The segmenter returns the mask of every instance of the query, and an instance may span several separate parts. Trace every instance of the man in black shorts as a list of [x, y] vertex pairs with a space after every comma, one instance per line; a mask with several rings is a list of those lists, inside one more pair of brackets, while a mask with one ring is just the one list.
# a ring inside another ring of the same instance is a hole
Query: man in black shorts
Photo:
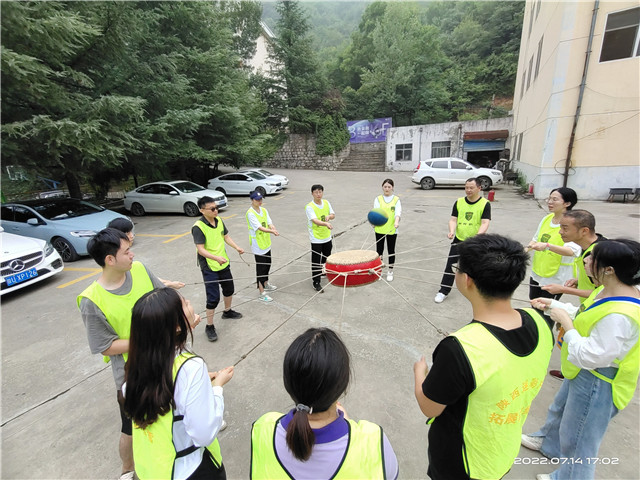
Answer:
[[508, 472], [519, 452], [522, 428], [532, 402], [539, 390], [546, 373], [553, 346], [551, 327], [543, 317], [533, 309], [512, 309], [510, 297], [525, 277], [528, 260], [522, 244], [501, 236], [485, 234], [472, 237], [458, 244], [459, 262], [453, 265], [457, 289], [471, 302], [474, 319], [464, 327], [442, 340], [433, 353], [433, 365], [430, 371], [423, 356], [414, 366], [415, 394], [420, 409], [430, 420], [428, 456], [429, 462], [428, 475], [433, 479], [501, 478]]
[[209, 341], [216, 341], [218, 338], [213, 321], [215, 311], [220, 299], [220, 288], [222, 289], [224, 308], [222, 318], [238, 319], [242, 318], [242, 314], [231, 309], [232, 298], [234, 291], [234, 285], [229, 263], [229, 258], [226, 252], [225, 243], [237, 250], [239, 254], [243, 254], [244, 250], [235, 244], [229, 235], [228, 231], [221, 218], [218, 218], [218, 208], [214, 199], [208, 196], [204, 196], [197, 201], [202, 217], [196, 221], [192, 229], [192, 235], [196, 246], [198, 263], [202, 273], [207, 297], [206, 310], [207, 323], [205, 332]]

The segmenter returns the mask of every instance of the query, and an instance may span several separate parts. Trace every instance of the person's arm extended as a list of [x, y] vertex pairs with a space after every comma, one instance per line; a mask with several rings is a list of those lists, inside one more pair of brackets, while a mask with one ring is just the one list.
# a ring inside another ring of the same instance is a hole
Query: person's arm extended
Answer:
[[424, 395], [422, 388], [423, 383], [428, 374], [429, 370], [423, 355], [420, 360], [414, 364], [414, 391], [417, 402], [423, 414], [429, 418], [433, 418], [439, 416], [444, 410], [446, 406], [433, 401]]
[[129, 339], [117, 339], [112, 342], [109, 348], [100, 353], [106, 356], [110, 356], [128, 353], [129, 349]]
[[225, 243], [235, 249], [239, 254], [243, 254], [244, 250], [236, 244], [230, 236], [229, 234], [225, 234], [224, 239]]
[[[196, 247], [198, 252], [202, 257], [210, 259], [215, 261], [221, 265], [227, 263], [227, 259], [221, 256], [217, 256], [212, 254], [206, 250], [204, 244], [196, 244]], [[225, 240], [226, 242], [226, 238], [225, 236]]]
[[548, 250], [559, 255], [564, 256], [574, 256], [574, 252], [571, 248], [563, 246], [548, 243], [544, 242], [531, 242], [528, 246], [528, 248], [538, 251]]
[[564, 285], [554, 284], [549, 284], [541, 287], [541, 289], [546, 291], [554, 295], [559, 294], [564, 294], [573, 295], [584, 298], [588, 298], [592, 292], [592, 290], [584, 290]]
[[490, 223], [490, 219], [482, 219], [481, 221], [481, 225], [478, 231], [478, 234], [483, 234], [487, 232], [489, 228]]
[[449, 240], [454, 238], [457, 225], [457, 217], [453, 216], [451, 216], [449, 221], [448, 224], [448, 236]]

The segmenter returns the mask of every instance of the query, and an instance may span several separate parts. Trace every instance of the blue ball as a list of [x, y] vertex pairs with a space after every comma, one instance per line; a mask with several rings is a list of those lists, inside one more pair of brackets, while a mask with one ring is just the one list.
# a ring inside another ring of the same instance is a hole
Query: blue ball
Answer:
[[381, 226], [387, 223], [389, 217], [386, 212], [382, 209], [378, 208], [373, 208], [368, 214], [367, 218], [370, 223], [375, 226]]

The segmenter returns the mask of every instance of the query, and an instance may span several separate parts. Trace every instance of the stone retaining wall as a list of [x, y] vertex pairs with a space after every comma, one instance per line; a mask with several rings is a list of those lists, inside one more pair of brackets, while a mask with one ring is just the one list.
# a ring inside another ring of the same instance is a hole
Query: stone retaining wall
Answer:
[[290, 134], [287, 140], [281, 149], [270, 159], [263, 163], [264, 167], [295, 169], [324, 170], [337, 170], [341, 163], [349, 156], [350, 150], [350, 145], [348, 145], [341, 151], [329, 156], [320, 156], [315, 153], [316, 143], [316, 139], [314, 135], [308, 134]]

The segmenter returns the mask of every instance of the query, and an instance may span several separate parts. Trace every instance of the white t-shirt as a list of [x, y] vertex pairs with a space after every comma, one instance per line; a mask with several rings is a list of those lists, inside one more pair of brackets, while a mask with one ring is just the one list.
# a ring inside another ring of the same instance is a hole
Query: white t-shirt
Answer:
[[262, 226], [258, 217], [263, 215], [266, 211], [267, 219], [267, 226], [272, 224], [272, 221], [267, 210], [259, 206], [260, 210], [258, 214], [251, 206], [248, 212], [248, 217], [250, 230], [251, 250], [254, 255], [263, 255], [267, 253], [271, 248], [271, 246], [265, 249], [260, 249], [255, 241], [255, 236], [258, 228]]
[[[330, 242], [332, 237], [331, 232], [327, 238], [323, 239], [318, 239], [314, 237], [312, 229], [313, 225], [312, 219], [318, 219], [313, 208], [311, 205], [307, 205], [305, 209], [308, 221], [307, 224], [309, 235], [310, 242], [313, 244], [318, 244]], [[331, 205], [328, 201], [323, 199], [328, 204], [329, 210], [330, 215], [335, 213], [333, 210]]]
[[[582, 251], [580, 246], [573, 242], [566, 242], [563, 246], [571, 249], [574, 255], [570, 256], [562, 256], [561, 264], [557, 272], [552, 277], [542, 277], [531, 271], [531, 277], [541, 286], [555, 284], [564, 285], [565, 282], [573, 277], [573, 262], [581, 255]], [[536, 232], [532, 240], [537, 243], [544, 218], [540, 223]], [[550, 227], [555, 228], [560, 228], [560, 224], [555, 224], [552, 219], [550, 223]]]
[[[395, 206], [395, 216], [399, 218], [402, 214], [402, 208], [400, 199], [398, 197], [398, 200]], [[383, 195], [383, 199], [386, 204], [390, 204], [393, 199], [395, 195], [393, 195], [393, 194], [389, 196]], [[380, 208], [379, 196], [376, 196], [374, 200], [374, 207], [372, 208]], [[396, 234], [399, 228], [399, 226], [396, 230]]]

